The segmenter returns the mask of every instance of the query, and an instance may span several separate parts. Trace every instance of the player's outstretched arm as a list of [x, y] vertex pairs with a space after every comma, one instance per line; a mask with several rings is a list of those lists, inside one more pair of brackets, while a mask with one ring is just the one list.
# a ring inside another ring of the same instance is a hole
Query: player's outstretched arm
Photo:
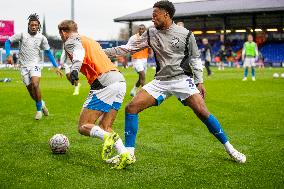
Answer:
[[6, 56], [7, 58], [11, 55], [10, 52], [11, 45], [12, 43], [21, 41], [22, 37], [23, 34], [21, 33], [17, 34], [12, 35], [14, 36], [8, 37], [10, 38], [6, 40], [4, 45], [6, 52]]
[[124, 54], [130, 53], [132, 54], [141, 50], [145, 48], [149, 47], [147, 40], [148, 39], [147, 36], [146, 31], [142, 36], [138, 38], [133, 36], [131, 37], [126, 45], [123, 45], [111, 48], [104, 49], [104, 53], [105, 52], [107, 56], [112, 57], [126, 55]]
[[51, 62], [54, 67], [55, 67], [57, 75], [60, 75], [58, 76], [63, 77], [63, 74], [58, 67], [58, 66], [54, 57], [50, 50], [50, 49], [46, 50], [45, 51], [45, 52], [47, 56]]

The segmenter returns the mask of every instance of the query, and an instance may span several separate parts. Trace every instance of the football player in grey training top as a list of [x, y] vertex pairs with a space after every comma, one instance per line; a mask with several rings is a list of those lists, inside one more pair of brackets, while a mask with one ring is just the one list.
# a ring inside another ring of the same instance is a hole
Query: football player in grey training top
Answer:
[[[227, 137], [218, 121], [208, 110], [204, 101], [205, 93], [205, 89], [203, 85], [203, 69], [194, 35], [189, 31], [183, 27], [179, 27], [172, 21], [175, 11], [175, 7], [171, 2], [162, 0], [155, 3], [153, 7], [152, 20], [155, 26], [147, 30], [140, 38], [125, 45], [107, 49], [104, 52], [109, 56], [122, 55], [126, 53], [133, 53], [148, 47], [152, 47], [156, 60], [157, 66], [155, 79], [143, 87], [126, 107], [125, 124], [125, 145], [135, 161], [134, 153], [136, 136], [138, 128], [138, 113], [152, 106], [158, 106], [169, 96], [174, 95], [182, 104], [191, 108], [197, 116], [207, 127], [210, 132], [223, 144], [226, 151], [232, 158], [235, 162], [242, 163], [246, 162], [246, 156], [235, 149], [229, 142]], [[119, 161], [119, 157], [115, 156], [107, 161], [109, 163], [115, 163]]]

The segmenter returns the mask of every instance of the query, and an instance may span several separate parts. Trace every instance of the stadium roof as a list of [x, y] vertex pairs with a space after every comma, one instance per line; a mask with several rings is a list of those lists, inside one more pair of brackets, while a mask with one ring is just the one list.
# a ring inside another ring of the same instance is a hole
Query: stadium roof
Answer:
[[[174, 3], [176, 11], [174, 18], [180, 18], [196, 16], [212, 15], [233, 14], [248, 13], [259, 12], [280, 11], [284, 11], [284, 0], [212, 0], [204, 1], [195, 1], [178, 3]], [[114, 19], [115, 22], [119, 22], [128, 21], [128, 22], [135, 21], [142, 21], [151, 20], [152, 14], [152, 8], [144, 10], [130, 14]]]

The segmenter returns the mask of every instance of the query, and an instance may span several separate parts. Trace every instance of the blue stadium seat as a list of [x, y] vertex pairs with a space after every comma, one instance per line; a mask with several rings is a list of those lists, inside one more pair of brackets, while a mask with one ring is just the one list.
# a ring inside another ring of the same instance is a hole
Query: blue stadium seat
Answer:
[[277, 63], [284, 62], [284, 44], [282, 43], [268, 43], [266, 44], [260, 48], [260, 52], [261, 52], [265, 59], [265, 62], [272, 62]]

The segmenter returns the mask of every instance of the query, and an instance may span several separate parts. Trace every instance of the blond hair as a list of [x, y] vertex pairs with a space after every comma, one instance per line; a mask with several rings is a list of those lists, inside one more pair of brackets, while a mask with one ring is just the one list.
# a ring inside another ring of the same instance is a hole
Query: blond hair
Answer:
[[58, 26], [59, 31], [70, 32], [77, 32], [78, 28], [76, 23], [72, 20], [65, 20], [61, 22]]

